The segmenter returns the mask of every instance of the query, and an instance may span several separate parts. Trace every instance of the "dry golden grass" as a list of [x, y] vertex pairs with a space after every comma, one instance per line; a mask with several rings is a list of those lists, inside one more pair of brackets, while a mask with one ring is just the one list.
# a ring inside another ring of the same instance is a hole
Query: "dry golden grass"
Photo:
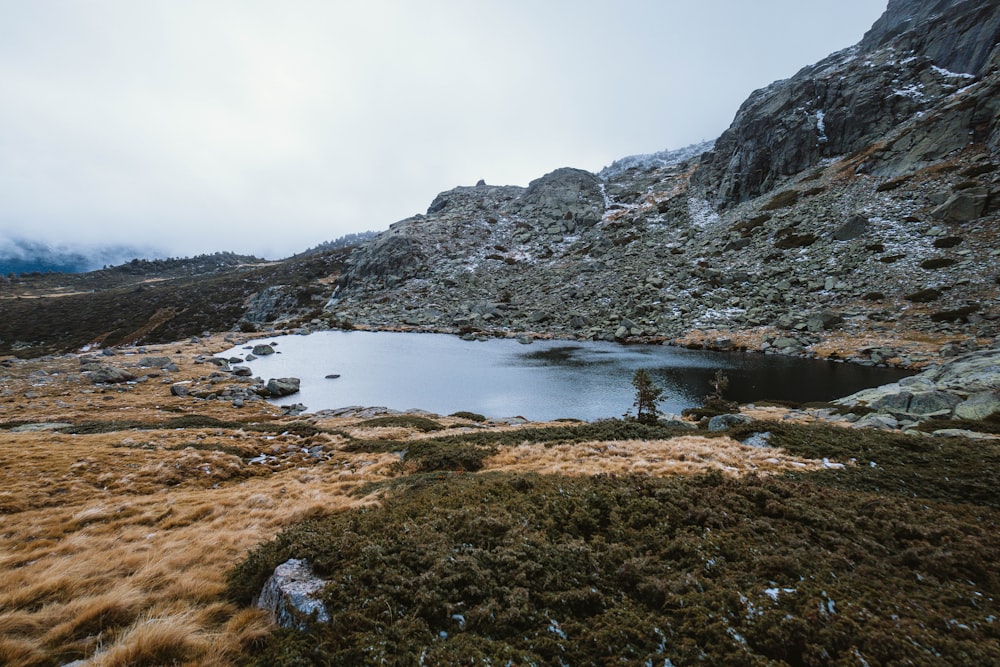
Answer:
[[[273, 628], [263, 612], [238, 608], [224, 600], [225, 574], [248, 550], [301, 519], [377, 502], [377, 498], [355, 493], [364, 484], [402, 474], [398, 454], [349, 453], [338, 448], [346, 441], [336, 435], [266, 435], [240, 428], [126, 430], [76, 436], [53, 431], [20, 432], [0, 428], [0, 665], [49, 666], [87, 658], [94, 665], [237, 665]], [[171, 355], [181, 371], [124, 387], [98, 387], [79, 377], [79, 361], [73, 355], [6, 364], [0, 393], [0, 423], [134, 420], [155, 423], [191, 413], [233, 421], [281, 421], [280, 410], [263, 402], [237, 409], [225, 402], [171, 397], [170, 382], [207, 376], [215, 367], [194, 363], [194, 356], [219, 351], [231, 345], [219, 337], [149, 348], [143, 355]], [[584, 475], [604, 472], [667, 475], [716, 468], [731, 472], [764, 472], [816, 465], [772, 451], [755, 450], [723, 438], [687, 437], [668, 441], [600, 443], [549, 447], [531, 445], [504, 448], [487, 463], [490, 469], [549, 471]], [[326, 419], [317, 424], [353, 433], [361, 438], [395, 441], [462, 433], [463, 420], [440, 417], [446, 431], [423, 433], [407, 428], [360, 428], [360, 419]], [[322, 445], [330, 457], [323, 462], [295, 452], [315, 444]], [[249, 464], [246, 460], [262, 452], [280, 455], [281, 465]], [[115, 355], [108, 363], [133, 364], [140, 356]]]
[[796, 470], [819, 469], [821, 462], [789, 456], [783, 450], [754, 448], [725, 437], [683, 436], [667, 440], [594, 442], [554, 445], [532, 444], [515, 447], [505, 447], [484, 462], [484, 469], [523, 472], [529, 471], [575, 475], [618, 474], [645, 474], [655, 476], [690, 474], [712, 470], [734, 475], [752, 473], [765, 474]]

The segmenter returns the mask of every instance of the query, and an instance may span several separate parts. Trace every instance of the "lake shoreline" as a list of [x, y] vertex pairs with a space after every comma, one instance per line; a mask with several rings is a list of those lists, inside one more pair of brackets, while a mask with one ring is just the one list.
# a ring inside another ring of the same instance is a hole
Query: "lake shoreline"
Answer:
[[540, 330], [465, 330], [455, 327], [397, 324], [388, 325], [352, 324], [344, 327], [312, 325], [245, 333], [249, 337], [262, 337], [282, 335], [300, 335], [325, 331], [356, 331], [440, 334], [463, 337], [467, 340], [522, 339], [526, 341], [563, 340], [577, 342], [613, 342], [624, 346], [639, 345], [657, 346], [661, 345], [687, 349], [726, 352], [747, 352], [775, 356], [831, 361], [841, 363], [898, 369], [917, 372], [962, 353], [990, 347], [993, 340], [953, 336], [930, 337], [920, 332], [898, 331], [878, 331], [868, 327], [812, 333], [808, 336], [771, 327], [759, 327], [733, 330], [693, 329], [678, 337], [652, 336], [627, 336], [620, 338], [587, 338], [568, 332]]

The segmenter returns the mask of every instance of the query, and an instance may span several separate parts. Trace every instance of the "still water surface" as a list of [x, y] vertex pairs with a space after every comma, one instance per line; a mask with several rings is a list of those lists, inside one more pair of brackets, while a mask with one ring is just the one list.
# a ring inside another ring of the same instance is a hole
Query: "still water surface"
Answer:
[[[804, 402], [829, 400], [868, 387], [895, 381], [908, 373], [895, 370], [761, 354], [697, 351], [664, 346], [624, 346], [607, 342], [537, 341], [527, 346], [506, 338], [472, 343], [451, 335], [406, 333], [330, 331], [301, 336], [282, 336], [255, 342], [273, 342], [278, 353], [247, 362], [257, 377], [300, 377], [301, 392], [274, 402], [279, 404], [304, 403], [310, 412], [351, 406], [384, 406], [399, 410], [417, 408], [445, 415], [462, 410], [494, 417], [522, 416], [532, 420], [571, 418], [587, 420], [622, 416], [631, 406], [635, 395], [631, 382], [634, 371], [643, 367], [665, 392], [659, 409], [672, 414], [700, 403], [717, 369], [722, 369], [731, 381], [725, 397], [745, 403], [770, 398]], [[218, 356], [244, 356], [250, 348], [237, 347]], [[330, 374], [341, 375], [335, 379], [325, 379]]]

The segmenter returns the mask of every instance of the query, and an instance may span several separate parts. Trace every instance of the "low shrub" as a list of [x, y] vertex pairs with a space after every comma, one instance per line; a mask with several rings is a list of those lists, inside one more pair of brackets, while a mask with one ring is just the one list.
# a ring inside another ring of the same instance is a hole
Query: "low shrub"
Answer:
[[[672, 478], [490, 474], [424, 477], [422, 483], [390, 494], [380, 506], [337, 514], [296, 525], [250, 554], [229, 576], [230, 595], [246, 605], [278, 564], [292, 557], [307, 558], [328, 583], [322, 596], [332, 620], [274, 634], [254, 658], [257, 665], [460, 664], [848, 664], [863, 660], [870, 664], [996, 663], [1000, 655], [988, 617], [1000, 614], [994, 558], [1000, 546], [1000, 513], [996, 508], [936, 502], [893, 491], [880, 495], [837, 487], [835, 478], [824, 471], [791, 479], [727, 478], [720, 474]], [[830, 443], [847, 449], [857, 434], [842, 430], [843, 442], [829, 435]], [[783, 429], [772, 437], [785, 442], [792, 433]]]
[[453, 413], [449, 416], [476, 422], [486, 422], [486, 416], [476, 413], [464, 411], [460, 411]]

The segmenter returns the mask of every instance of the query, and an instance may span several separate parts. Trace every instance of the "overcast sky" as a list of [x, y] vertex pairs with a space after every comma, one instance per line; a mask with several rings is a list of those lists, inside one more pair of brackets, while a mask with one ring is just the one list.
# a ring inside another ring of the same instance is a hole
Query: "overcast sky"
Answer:
[[477, 182], [522, 185], [560, 166], [597, 170], [623, 156], [680, 147], [719, 136], [750, 92], [858, 41], [885, 8], [886, 0], [391, 0], [0, 0], [0, 237], [22, 236], [50, 242], [145, 245], [175, 256], [226, 250], [277, 258], [354, 231], [385, 229], [394, 221], [425, 211], [437, 192]]

